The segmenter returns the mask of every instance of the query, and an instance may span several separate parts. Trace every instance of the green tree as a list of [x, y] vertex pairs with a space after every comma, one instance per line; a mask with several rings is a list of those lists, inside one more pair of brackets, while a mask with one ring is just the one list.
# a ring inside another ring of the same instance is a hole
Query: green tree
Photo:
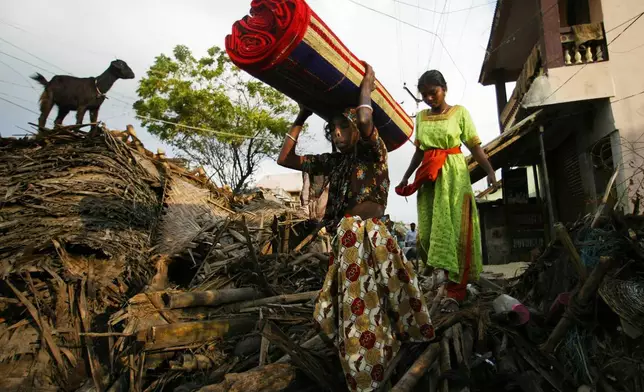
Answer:
[[[206, 56], [197, 59], [186, 46], [180, 45], [174, 48], [172, 58], [161, 53], [147, 72], [146, 77], [141, 80], [137, 91], [140, 98], [134, 105], [137, 115], [163, 121], [143, 120], [143, 124], [150, 132], [179, 150], [182, 155], [193, 163], [211, 170], [213, 179], [219, 186], [228, 185], [237, 193], [245, 189], [263, 159], [276, 157], [292, 118], [297, 112], [297, 106], [280, 92], [242, 73], [218, 46], [208, 49]], [[179, 124], [193, 128], [180, 127], [172, 124]]]

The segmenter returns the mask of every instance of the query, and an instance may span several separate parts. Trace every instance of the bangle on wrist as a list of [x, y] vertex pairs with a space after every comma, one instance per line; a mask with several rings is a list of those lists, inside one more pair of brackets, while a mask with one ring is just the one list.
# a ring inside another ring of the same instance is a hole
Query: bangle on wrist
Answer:
[[357, 106], [356, 111], [360, 109], [360, 108], [364, 108], [369, 109], [372, 113], [373, 111], [373, 109], [371, 105], [369, 104], [364, 104]]
[[294, 137], [287, 133], [286, 136], [286, 137], [290, 139], [295, 143], [297, 143], [297, 138]]

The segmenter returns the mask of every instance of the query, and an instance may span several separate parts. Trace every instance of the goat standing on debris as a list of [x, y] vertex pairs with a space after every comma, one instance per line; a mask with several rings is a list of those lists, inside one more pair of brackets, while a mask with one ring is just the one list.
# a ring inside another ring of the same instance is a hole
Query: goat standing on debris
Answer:
[[77, 124], [82, 124], [86, 110], [90, 112], [90, 121], [95, 124], [98, 119], [98, 114], [100, 107], [106, 98], [106, 94], [118, 79], [132, 79], [136, 76], [129, 66], [123, 60], [113, 60], [106, 71], [97, 77], [81, 78], [65, 75], [56, 75], [49, 81], [38, 73], [31, 77], [46, 88], [40, 97], [41, 111], [38, 124], [41, 129], [45, 127], [46, 121], [54, 105], [58, 106], [58, 114], [55, 121], [56, 126], [60, 126], [68, 113], [74, 109], [77, 113]]

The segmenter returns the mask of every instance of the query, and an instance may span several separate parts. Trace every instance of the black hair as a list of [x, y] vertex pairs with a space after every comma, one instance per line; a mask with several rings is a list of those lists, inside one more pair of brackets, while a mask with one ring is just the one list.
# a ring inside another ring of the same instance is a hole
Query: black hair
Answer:
[[334, 120], [339, 119], [342, 121], [346, 121], [349, 125], [351, 122], [345, 115], [341, 114], [334, 116], [330, 121], [325, 124], [324, 129], [324, 134], [326, 139], [331, 143], [333, 152], [336, 152], [337, 150], [333, 142], [332, 135], [335, 130], [335, 124]]
[[326, 122], [324, 126], [324, 133], [326, 140], [332, 143], [332, 133], [334, 129], [333, 126], [333, 122]]
[[430, 70], [422, 74], [418, 81], [418, 90], [425, 86], [437, 86], [441, 87], [445, 90], [447, 90], [447, 84], [445, 79], [443, 75], [440, 71], [436, 70]]

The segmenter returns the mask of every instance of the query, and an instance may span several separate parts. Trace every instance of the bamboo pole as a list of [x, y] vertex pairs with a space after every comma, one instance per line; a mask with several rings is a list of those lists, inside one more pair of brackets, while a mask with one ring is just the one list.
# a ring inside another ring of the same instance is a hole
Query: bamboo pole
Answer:
[[320, 291], [310, 291], [308, 292], [292, 294], [286, 294], [269, 297], [261, 299], [243, 302], [239, 304], [232, 305], [231, 308], [238, 309], [238, 310], [268, 305], [271, 304], [288, 304], [308, 301], [316, 298]]
[[573, 312], [574, 307], [583, 308], [587, 307], [592, 298], [595, 294], [603, 279], [613, 265], [614, 259], [607, 257], [601, 257], [599, 264], [594, 269], [575, 297], [573, 297], [563, 316], [544, 344], [541, 348], [545, 353], [552, 353], [560, 342], [565, 336], [570, 327], [575, 323], [575, 318]]
[[[316, 334], [314, 337], [301, 344], [300, 348], [301, 347], [305, 349], [311, 349], [319, 347], [321, 347], [325, 344], [319, 334]], [[291, 359], [290, 355], [286, 354], [275, 362], [276, 363], [285, 363], [290, 361]]]
[[275, 291], [271, 287], [262, 271], [253, 245], [246, 221], [246, 219], [243, 215], [242, 219], [245, 241], [247, 246], [249, 250], [249, 255], [254, 267], [256, 273], [265, 293], [269, 295], [276, 295]]
[[554, 227], [558, 239], [559, 239], [569, 255], [577, 272], [582, 283], [587, 279], [587, 273], [580, 256], [575, 247], [564, 225], [558, 222]]
[[435, 363], [439, 356], [440, 351], [441, 351], [439, 343], [433, 343], [421, 354], [411, 367], [392, 389], [391, 392], [411, 392], [413, 389], [423, 376], [431, 367]]
[[145, 343], [145, 350], [149, 351], [191, 345], [196, 343], [205, 342], [216, 339], [224, 339], [234, 336], [242, 335], [251, 331], [256, 327], [256, 318], [234, 318], [232, 319], [223, 319], [191, 322], [177, 323], [155, 326], [142, 330], [138, 331], [136, 338], [137, 341]]
[[610, 179], [602, 199], [602, 201], [596, 212], [593, 220], [591, 224], [591, 228], [597, 228], [599, 225], [599, 219], [603, 213], [608, 201], [610, 194], [620, 170], [621, 165], [618, 165]]
[[248, 287], [244, 288], [216, 290], [187, 292], [169, 293], [163, 293], [161, 296], [165, 306], [170, 309], [174, 309], [205, 306], [217, 306], [231, 303], [251, 300], [260, 298], [261, 294], [253, 288]]
[[552, 202], [552, 197], [550, 189], [549, 173], [547, 167], [547, 161], [545, 152], [544, 133], [544, 127], [540, 126], [539, 132], [540, 130], [539, 136], [541, 160], [542, 171], [544, 182], [544, 189], [545, 197], [549, 220], [549, 233], [551, 240], [554, 236], [553, 230], [554, 220], [554, 214]]

